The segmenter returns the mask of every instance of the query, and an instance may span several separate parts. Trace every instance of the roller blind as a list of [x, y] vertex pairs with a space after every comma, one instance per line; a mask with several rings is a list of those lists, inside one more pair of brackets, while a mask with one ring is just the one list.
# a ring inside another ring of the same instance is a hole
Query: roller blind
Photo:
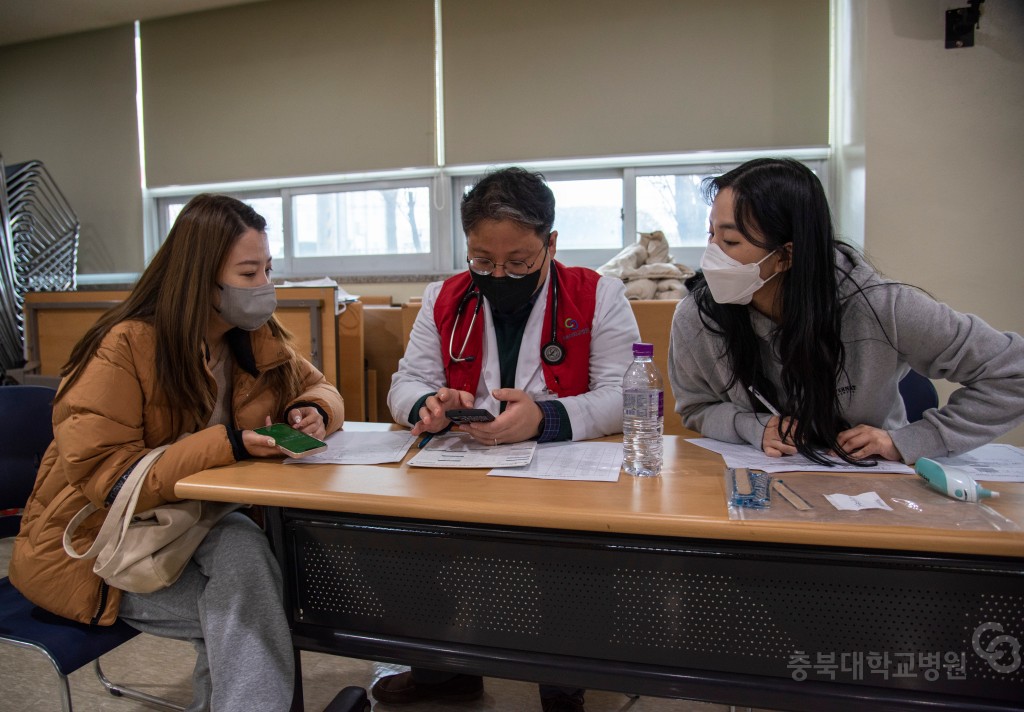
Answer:
[[515, 160], [707, 150], [826, 145], [828, 138], [829, 64], [829, 0], [550, 0], [481, 3], [477, 0], [443, 0], [446, 159], [451, 163], [482, 163]]
[[0, 101], [0, 150], [7, 165], [32, 160], [42, 161], [78, 216], [81, 226], [78, 268], [81, 274], [140, 271], [143, 263], [141, 190], [135, 96], [134, 29], [130, 25], [0, 48]]
[[431, 0], [276, 0], [149, 22], [141, 25], [147, 180], [150, 187], [180, 184], [302, 176], [432, 165], [434, 160], [434, 58], [433, 4]]

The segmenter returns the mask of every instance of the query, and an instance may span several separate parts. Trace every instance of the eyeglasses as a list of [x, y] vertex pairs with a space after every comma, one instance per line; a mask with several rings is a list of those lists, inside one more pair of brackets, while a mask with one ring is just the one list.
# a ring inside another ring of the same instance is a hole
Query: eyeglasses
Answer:
[[[528, 275], [536, 263], [540, 250], [529, 263], [519, 260], [512, 260], [501, 263], [496, 263], [488, 258], [476, 257], [466, 259], [471, 271], [478, 275], [485, 276], [492, 274], [498, 267], [502, 267], [508, 277], [515, 279], [519, 279]], [[546, 243], [541, 249], [546, 254], [548, 246]]]

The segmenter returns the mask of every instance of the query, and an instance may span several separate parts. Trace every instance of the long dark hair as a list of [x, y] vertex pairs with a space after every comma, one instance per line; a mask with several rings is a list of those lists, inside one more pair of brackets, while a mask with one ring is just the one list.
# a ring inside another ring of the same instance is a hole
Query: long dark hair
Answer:
[[[106, 312], [77, 343], [62, 370], [65, 379], [56, 400], [60, 400], [79, 379], [107, 333], [118, 323], [128, 320], [139, 320], [154, 326], [156, 344], [155, 363], [156, 383], [166, 398], [173, 430], [179, 434], [203, 427], [215, 400], [201, 355], [212, 305], [212, 295], [228, 252], [239, 237], [249, 229], [266, 232], [266, 220], [249, 206], [229, 196], [202, 194], [191, 199], [180, 212], [166, 239], [124, 302]], [[267, 386], [274, 389], [281, 402], [298, 395], [299, 373], [290, 360], [283, 367], [270, 370]], [[287, 342], [288, 334], [272, 316], [268, 324], [275, 336]]]
[[[776, 392], [766, 375], [759, 339], [752, 328], [748, 306], [716, 303], [701, 272], [686, 282], [705, 328], [724, 339], [724, 354], [733, 371], [729, 387], [739, 382], [746, 391], [752, 385], [793, 419], [780, 435], [791, 438], [800, 453], [819, 463], [827, 462], [815, 449], [828, 448], [851, 462], [837, 442], [838, 433], [850, 426], [842, 419], [835, 385], [844, 368], [845, 352], [841, 337], [842, 306], [836, 276], [836, 249], [851, 249], [836, 241], [829, 207], [821, 183], [809, 168], [792, 159], [755, 159], [720, 176], [704, 179], [703, 190], [709, 204], [724, 187], [733, 190], [736, 227], [749, 242], [765, 250], [776, 250], [791, 242], [791, 267], [774, 278], [780, 281], [775, 307], [782, 319], [774, 337], [781, 361], [782, 394]], [[766, 412], [763, 406], [750, 394], [751, 408], [756, 412]]]

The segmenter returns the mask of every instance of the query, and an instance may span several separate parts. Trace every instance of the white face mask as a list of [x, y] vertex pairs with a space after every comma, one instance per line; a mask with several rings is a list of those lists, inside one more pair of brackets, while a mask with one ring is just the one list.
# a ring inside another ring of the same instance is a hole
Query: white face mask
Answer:
[[773, 274], [766, 280], [761, 279], [759, 265], [776, 251], [774, 250], [756, 263], [744, 264], [730, 257], [716, 243], [709, 243], [701, 260], [701, 268], [713, 297], [717, 303], [746, 305], [751, 301], [753, 294], [778, 273]]

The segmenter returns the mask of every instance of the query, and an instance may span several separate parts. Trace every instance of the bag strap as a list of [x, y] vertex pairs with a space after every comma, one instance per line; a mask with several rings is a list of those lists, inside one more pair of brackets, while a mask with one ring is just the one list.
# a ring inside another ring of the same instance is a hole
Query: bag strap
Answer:
[[132, 520], [145, 477], [151, 468], [169, 446], [165, 445], [152, 450], [139, 459], [117, 494], [93, 544], [84, 552], [80, 553], [75, 550], [72, 542], [73, 536], [82, 522], [99, 508], [91, 502], [87, 504], [71, 519], [64, 532], [63, 545], [67, 554], [75, 559], [92, 558], [96, 557], [104, 547], [113, 542], [115, 546], [120, 543]]

